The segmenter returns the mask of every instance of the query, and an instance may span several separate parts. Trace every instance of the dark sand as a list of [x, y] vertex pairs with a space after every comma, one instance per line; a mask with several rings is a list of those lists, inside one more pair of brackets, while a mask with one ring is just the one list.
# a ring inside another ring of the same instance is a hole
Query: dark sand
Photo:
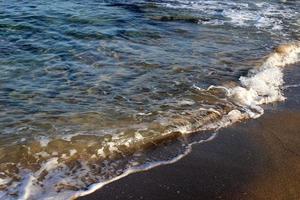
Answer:
[[105, 186], [101, 189], [90, 195], [80, 198], [80, 200], [113, 200], [117, 199], [126, 200], [135, 200], [139, 199], [154, 200], [197, 200], [224, 199], [233, 200], [237, 199], [256, 200], [264, 199], [269, 200], [300, 200], [300, 92], [300, 88], [293, 88], [286, 91], [289, 101], [275, 105], [269, 106], [265, 115], [258, 119], [246, 121], [221, 130], [217, 138], [209, 142], [201, 144], [194, 145], [192, 153], [182, 159], [174, 164], [161, 166], [148, 171], [132, 174], [124, 178]]

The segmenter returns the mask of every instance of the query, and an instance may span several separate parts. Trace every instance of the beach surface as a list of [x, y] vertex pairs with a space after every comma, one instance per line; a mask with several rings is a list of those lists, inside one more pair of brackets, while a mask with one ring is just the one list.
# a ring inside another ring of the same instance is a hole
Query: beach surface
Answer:
[[[148, 171], [133, 174], [105, 186], [99, 190], [87, 196], [79, 198], [81, 200], [96, 200], [107, 199], [111, 200], [120, 199], [125, 200], [130, 199], [163, 200], [171, 199], [175, 200], [202, 199], [252, 199], [295, 200], [300, 199], [300, 110], [299, 96], [300, 92], [299, 87], [290, 87], [285, 92], [288, 98], [285, 102], [271, 105], [266, 108], [266, 112], [261, 118], [236, 124], [228, 128], [222, 129], [214, 140], [205, 143], [194, 145], [191, 153], [179, 161], [174, 164], [168, 165], [160, 166]], [[288, 72], [287, 79], [292, 80], [296, 80], [295, 75]]]

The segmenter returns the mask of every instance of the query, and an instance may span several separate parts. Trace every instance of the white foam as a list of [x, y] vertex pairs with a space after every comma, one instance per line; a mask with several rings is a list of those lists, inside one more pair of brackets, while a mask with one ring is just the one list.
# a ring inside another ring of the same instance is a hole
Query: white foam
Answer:
[[247, 77], [240, 77], [241, 86], [234, 87], [228, 89], [229, 93], [228, 96], [234, 100], [238, 104], [242, 106], [247, 108], [251, 108], [256, 110], [262, 114], [262, 109], [259, 105], [269, 103], [276, 101], [282, 101], [286, 98], [283, 95], [281, 88], [284, 82], [283, 77], [283, 67], [287, 65], [295, 63], [300, 61], [300, 42], [287, 45], [282, 45], [276, 49], [276, 51], [270, 55], [262, 65], [261, 67], [253, 69]]
[[106, 155], [104, 151], [104, 147], [101, 148], [97, 150], [97, 155], [102, 157], [106, 157]]
[[295, 88], [300, 87], [300, 84], [294, 84], [290, 85], [286, 85], [282, 88], [284, 89], [291, 88]]
[[45, 163], [44, 163], [40, 169], [34, 174], [37, 176], [39, 176], [44, 170], [49, 171], [55, 168], [58, 164], [58, 158], [56, 157], [54, 157], [50, 159]]
[[34, 155], [39, 156], [40, 156], [45, 158], [50, 156], [51, 155], [44, 151], [40, 151], [42, 152], [39, 152]]
[[70, 156], [72, 156], [76, 154], [77, 152], [77, 150], [76, 149], [72, 149], [68, 152], [70, 152]]
[[140, 133], [136, 132], [135, 135], [135, 139], [138, 140], [143, 140], [144, 138]]
[[12, 179], [10, 178], [0, 178], [0, 185], [4, 185], [9, 183]]
[[144, 116], [149, 116], [153, 114], [151, 112], [147, 113], [144, 113], [140, 112], [141, 113], [137, 113], [137, 115]]
[[[205, 16], [213, 16], [211, 20], [202, 23], [213, 25], [220, 25], [225, 23], [229, 23], [233, 26], [248, 27], [252, 26], [259, 29], [264, 28], [269, 28], [272, 30], [282, 30], [284, 26], [284, 21], [288, 19], [297, 19], [297, 12], [291, 9], [286, 5], [281, 5], [275, 2], [251, 2], [247, 3], [239, 2], [228, 2], [220, 0], [199, 1], [189, 0], [170, 0], [166, 1], [162, 1], [158, 4], [171, 8], [180, 9], [189, 9], [199, 11]], [[215, 17], [220, 15], [224, 17], [221, 19], [214, 19]]]
[[22, 183], [19, 188], [20, 194], [19, 200], [25, 200], [29, 199], [30, 195], [30, 192], [31, 194], [34, 190], [34, 187], [32, 186], [33, 182], [34, 178], [35, 179], [31, 173], [30, 173], [26, 175], [25, 175], [22, 181]]
[[135, 166], [128, 169], [125, 172], [118, 176], [109, 180], [100, 183], [96, 183], [91, 185], [88, 190], [84, 191], [78, 191], [75, 193], [70, 197], [67, 198], [69, 199], [73, 199], [90, 194], [100, 189], [104, 186], [118, 180], [127, 176], [134, 173], [145, 171], [149, 170], [158, 166], [172, 164], [178, 161], [187, 155], [192, 151], [192, 145], [211, 141], [212, 140], [217, 136], [217, 132], [214, 132], [208, 139], [202, 140], [188, 144], [187, 148], [186, 149], [183, 153], [172, 159], [165, 161], [159, 161], [146, 164], [139, 166]]
[[189, 106], [195, 104], [195, 102], [191, 100], [182, 100], [178, 102], [178, 105]]

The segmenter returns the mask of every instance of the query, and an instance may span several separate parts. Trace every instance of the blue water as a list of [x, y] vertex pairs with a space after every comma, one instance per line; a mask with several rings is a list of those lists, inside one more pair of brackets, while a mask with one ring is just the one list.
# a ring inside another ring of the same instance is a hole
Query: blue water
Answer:
[[[3, 192], [4, 198], [17, 198], [24, 194], [20, 188], [15, 186], [25, 180], [21, 177], [37, 171], [51, 158], [69, 156], [69, 162], [76, 160], [88, 163], [96, 163], [101, 161], [89, 161], [98, 151], [103, 143], [111, 141], [113, 137], [123, 136], [128, 140], [134, 137], [138, 129], [146, 141], [162, 137], [161, 133], [170, 126], [160, 122], [179, 117], [185, 112], [201, 107], [219, 109], [224, 111], [232, 109], [233, 105], [223, 100], [220, 93], [199, 93], [194, 87], [206, 88], [211, 85], [221, 85], [227, 82], [237, 82], [240, 76], [244, 75], [264, 56], [280, 43], [298, 40], [300, 36], [300, 1], [265, 1], [257, 0], [249, 2], [244, 0], [206, 1], [173, 0], [167, 1], [105, 1], [89, 0], [49, 1], [45, 0], [17, 1], [0, 1], [0, 164], [1, 174], [0, 188]], [[76, 185], [76, 190], [84, 189], [89, 185], [103, 179], [83, 181]], [[33, 195], [36, 199], [51, 181], [43, 176], [45, 187], [41, 186]], [[109, 178], [119, 174], [115, 171], [110, 174], [104, 170], [101, 175]], [[140, 150], [142, 145], [138, 144], [130, 149], [129, 154]], [[72, 187], [63, 187], [62, 191], [74, 191]], [[116, 164], [118, 169], [123, 169], [124, 165]], [[49, 189], [49, 196], [53, 195], [53, 188]], [[6, 172], [8, 168], [15, 169]], [[104, 150], [109, 155], [109, 150]]]

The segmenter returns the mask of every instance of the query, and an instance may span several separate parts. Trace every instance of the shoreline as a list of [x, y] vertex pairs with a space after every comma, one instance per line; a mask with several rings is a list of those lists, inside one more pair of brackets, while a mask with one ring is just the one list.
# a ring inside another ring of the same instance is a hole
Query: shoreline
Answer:
[[[117, 181], [115, 181], [88, 195], [77, 198], [80, 200], [99, 200], [104, 199], [115, 200], [119, 199], [126, 200], [133, 199], [160, 200], [175, 199], [173, 200], [218, 199], [226, 199], [230, 200], [241, 199], [271, 199], [276, 200], [287, 199], [296, 200], [300, 199], [300, 123], [300, 87], [293, 87], [285, 89], [285, 94], [289, 100], [264, 106], [266, 111], [264, 115], [257, 119], [253, 119], [234, 124], [226, 128], [221, 129], [217, 137], [213, 140], [205, 143], [193, 145], [192, 152], [177, 162], [172, 164], [159, 166], [147, 171], [137, 172], [129, 175]], [[291, 85], [296, 84], [300, 77], [300, 72], [294, 68], [288, 68], [286, 72], [287, 85]]]
[[[107, 185], [92, 194], [78, 198], [79, 200], [120, 199], [152, 199], [156, 200], [177, 199], [245, 199], [300, 199], [300, 136], [297, 132], [300, 128], [295, 122], [300, 121], [300, 112], [280, 111], [274, 112], [269, 112], [257, 120], [251, 120], [246, 123], [237, 124], [220, 131], [219, 136], [212, 141], [193, 146], [192, 152], [188, 155], [177, 162], [170, 165], [163, 165], [147, 171], [135, 173]], [[282, 126], [280, 122], [284, 122], [287, 126]], [[288, 134], [280, 134], [284, 132]]]
[[212, 1], [176, 0], [83, 1], [71, 0], [63, 3], [56, 1], [14, 1], [1, 3], [0, 71], [2, 75], [0, 79], [0, 128], [0, 200], [70, 200], [81, 199], [128, 200], [143, 199], [154, 200], [267, 199], [300, 200], [300, 160], [299, 133], [300, 107], [300, 1], [284, 0], [265, 1], [261, 0], [250, 1], [216, 0]]

